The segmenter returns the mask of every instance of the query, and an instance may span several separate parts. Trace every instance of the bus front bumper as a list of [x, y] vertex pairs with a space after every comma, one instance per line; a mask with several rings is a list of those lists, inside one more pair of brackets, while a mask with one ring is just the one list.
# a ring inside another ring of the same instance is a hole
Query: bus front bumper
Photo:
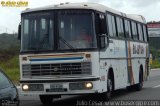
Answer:
[[69, 95], [86, 94], [97, 93], [99, 92], [99, 88], [98, 84], [100, 81], [100, 79], [98, 78], [87, 78], [83, 79], [68, 79], [52, 80], [22, 80], [20, 81], [21, 91], [22, 94], [30, 94], [47, 95]]

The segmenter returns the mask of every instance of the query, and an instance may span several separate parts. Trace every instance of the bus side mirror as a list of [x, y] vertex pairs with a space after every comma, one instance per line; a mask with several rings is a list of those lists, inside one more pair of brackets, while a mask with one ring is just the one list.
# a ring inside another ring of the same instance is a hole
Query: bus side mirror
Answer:
[[21, 24], [19, 24], [18, 29], [18, 40], [21, 40]]
[[[99, 41], [100, 47], [100, 49], [102, 49], [106, 48], [106, 43], [108, 43], [108, 38], [106, 34], [101, 34], [99, 37], [100, 43]], [[106, 38], [107, 38], [107, 39], [106, 40]]]

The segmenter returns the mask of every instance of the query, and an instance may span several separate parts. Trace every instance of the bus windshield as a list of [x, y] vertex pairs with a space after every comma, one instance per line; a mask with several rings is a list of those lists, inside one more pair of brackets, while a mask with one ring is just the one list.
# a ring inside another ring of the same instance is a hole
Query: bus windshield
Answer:
[[54, 41], [54, 28], [53, 30], [54, 22], [54, 18], [53, 18], [51, 13], [50, 12], [46, 12], [44, 13], [33, 13], [24, 15], [24, 17], [22, 17], [22, 42], [21, 50], [23, 51], [27, 51], [44, 50], [52, 50], [54, 45], [53, 39]]
[[94, 16], [93, 12], [84, 10], [60, 10], [55, 13], [53, 12], [45, 12], [29, 13], [22, 15], [22, 42], [21, 51], [46, 51], [50, 50], [54, 51], [59, 50], [81, 49], [90, 49], [97, 48], [97, 43], [94, 25]]

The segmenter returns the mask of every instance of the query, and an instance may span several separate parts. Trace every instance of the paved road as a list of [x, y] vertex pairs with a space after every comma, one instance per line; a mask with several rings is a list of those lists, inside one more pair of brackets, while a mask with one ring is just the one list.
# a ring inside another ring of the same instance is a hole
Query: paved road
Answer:
[[[128, 91], [125, 89], [119, 90], [115, 92], [112, 98], [112, 100], [119, 100], [117, 101], [124, 100], [160, 100], [160, 69], [154, 69], [156, 70], [152, 70], [150, 74], [149, 80], [144, 83], [144, 87], [143, 87], [142, 91]], [[81, 105], [82, 106], [89, 104], [93, 106], [95, 105], [104, 106], [102, 105], [106, 106], [105, 104], [101, 105], [101, 102], [97, 102], [97, 98], [93, 98], [90, 96], [80, 97], [74, 96], [65, 96], [61, 98], [63, 99], [58, 99], [52, 104], [49, 106], [62, 106], [68, 104], [66, 105], [75, 106], [79, 103], [79, 106]], [[33, 96], [35, 97], [29, 96], [20, 95], [20, 97], [21, 101], [20, 106], [43, 106], [39, 100], [38, 96]]]

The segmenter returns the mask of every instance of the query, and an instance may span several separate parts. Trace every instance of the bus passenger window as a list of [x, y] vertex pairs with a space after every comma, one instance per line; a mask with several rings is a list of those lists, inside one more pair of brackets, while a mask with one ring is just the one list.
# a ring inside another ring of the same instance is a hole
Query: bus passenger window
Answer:
[[147, 42], [147, 34], [146, 27], [147, 26], [143, 25], [143, 31], [144, 37], [144, 41]]
[[131, 38], [131, 32], [130, 21], [126, 20], [125, 21], [125, 32], [126, 38]]
[[116, 17], [117, 27], [118, 36], [121, 38], [124, 38], [124, 34], [123, 23], [122, 18], [118, 17]]
[[132, 30], [132, 37], [134, 40], [138, 40], [137, 30], [136, 23], [135, 22], [131, 22]]
[[143, 41], [143, 37], [142, 28], [141, 24], [138, 24], [138, 28], [139, 40], [142, 41]]
[[115, 21], [114, 16], [113, 16], [109, 14], [107, 14], [107, 20], [108, 24], [109, 36], [114, 37], [116, 36], [116, 34]]

